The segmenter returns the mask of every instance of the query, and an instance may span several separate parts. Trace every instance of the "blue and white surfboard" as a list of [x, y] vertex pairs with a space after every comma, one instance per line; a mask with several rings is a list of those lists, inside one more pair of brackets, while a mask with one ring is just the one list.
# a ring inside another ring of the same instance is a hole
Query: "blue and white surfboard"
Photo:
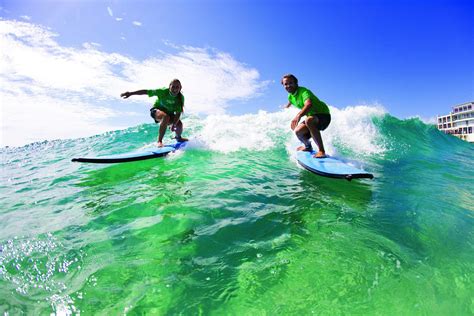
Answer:
[[369, 173], [362, 169], [357, 168], [334, 157], [318, 158], [312, 157], [317, 153], [314, 151], [310, 152], [304, 151], [297, 151], [296, 157], [299, 164], [303, 166], [306, 169], [314, 173], [322, 176], [334, 178], [338, 178], [350, 180], [358, 178], [367, 178], [372, 179], [373, 175]]
[[164, 157], [170, 153], [182, 148], [185, 147], [187, 142], [178, 142], [174, 144], [166, 145], [163, 147], [152, 147], [130, 152], [105, 156], [91, 157], [73, 158], [72, 160], [73, 162], [94, 163], [118, 163], [136, 161], [154, 158]]

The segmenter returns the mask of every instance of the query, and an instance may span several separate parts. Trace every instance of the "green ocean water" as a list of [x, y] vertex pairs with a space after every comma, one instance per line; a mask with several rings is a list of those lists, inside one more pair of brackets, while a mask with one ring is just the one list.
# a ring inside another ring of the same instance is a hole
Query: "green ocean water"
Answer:
[[2, 148], [0, 223], [0, 312], [7, 315], [68, 314], [99, 315], [397, 315], [474, 315], [474, 205], [473, 201], [474, 145], [444, 134], [416, 119], [400, 120], [376, 110], [358, 107], [335, 111], [332, 126], [322, 134], [330, 153], [353, 162], [374, 174], [376, 179], [347, 181], [320, 177], [299, 167], [294, 158], [295, 140], [289, 129], [290, 114], [262, 112], [254, 115], [200, 119], [191, 116], [185, 119], [186, 133], [192, 140], [186, 150], [161, 159], [111, 165], [94, 165], [69, 162], [72, 157], [116, 153], [137, 149], [153, 142], [156, 136], [156, 125], [148, 124], [83, 139], [47, 141], [18, 148]]

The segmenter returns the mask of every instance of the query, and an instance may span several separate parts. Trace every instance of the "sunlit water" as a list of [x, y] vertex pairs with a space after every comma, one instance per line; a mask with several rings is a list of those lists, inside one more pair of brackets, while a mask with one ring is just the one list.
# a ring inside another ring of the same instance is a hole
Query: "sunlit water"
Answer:
[[332, 109], [333, 123], [323, 134], [329, 153], [346, 159], [374, 174], [376, 179], [348, 181], [324, 178], [308, 172], [297, 165], [293, 150], [298, 144], [288, 128], [293, 112], [265, 113], [241, 116], [188, 117], [184, 120], [191, 140], [186, 150], [161, 159], [111, 165], [94, 165], [69, 162], [72, 157], [116, 153], [137, 149], [155, 141], [157, 127], [151, 124], [83, 139], [37, 143], [23, 147], [2, 149], [0, 228], [0, 312], [10, 314], [82, 314], [289, 315], [474, 315], [473, 189], [474, 169], [474, 146], [444, 134], [416, 119], [400, 121], [376, 108], [354, 107], [341, 110]]

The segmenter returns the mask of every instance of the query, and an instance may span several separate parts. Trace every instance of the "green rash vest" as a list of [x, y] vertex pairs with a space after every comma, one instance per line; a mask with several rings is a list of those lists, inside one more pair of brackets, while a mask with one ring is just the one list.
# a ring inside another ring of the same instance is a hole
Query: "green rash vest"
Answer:
[[165, 87], [166, 88], [162, 88], [154, 90], [147, 90], [147, 95], [150, 97], [154, 96], [159, 97], [154, 104], [153, 107], [161, 110], [169, 114], [179, 113], [183, 112], [184, 101], [184, 97], [181, 93], [181, 100], [178, 99], [178, 96], [174, 96], [170, 93], [169, 89]]
[[306, 100], [309, 99], [311, 100], [312, 106], [306, 114], [306, 116], [311, 116], [315, 114], [330, 114], [329, 108], [325, 103], [320, 101], [309, 89], [299, 86], [294, 94], [289, 94], [288, 97], [289, 102], [298, 108], [302, 109]]

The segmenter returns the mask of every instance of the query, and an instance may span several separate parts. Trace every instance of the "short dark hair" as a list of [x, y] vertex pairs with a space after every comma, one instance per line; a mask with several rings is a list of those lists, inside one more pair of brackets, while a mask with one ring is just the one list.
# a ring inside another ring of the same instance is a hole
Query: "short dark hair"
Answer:
[[293, 80], [297, 85], [298, 83], [298, 79], [292, 74], [286, 74], [282, 77], [281, 82], [282, 85], [283, 83], [283, 79], [288, 78], [294, 79]]

